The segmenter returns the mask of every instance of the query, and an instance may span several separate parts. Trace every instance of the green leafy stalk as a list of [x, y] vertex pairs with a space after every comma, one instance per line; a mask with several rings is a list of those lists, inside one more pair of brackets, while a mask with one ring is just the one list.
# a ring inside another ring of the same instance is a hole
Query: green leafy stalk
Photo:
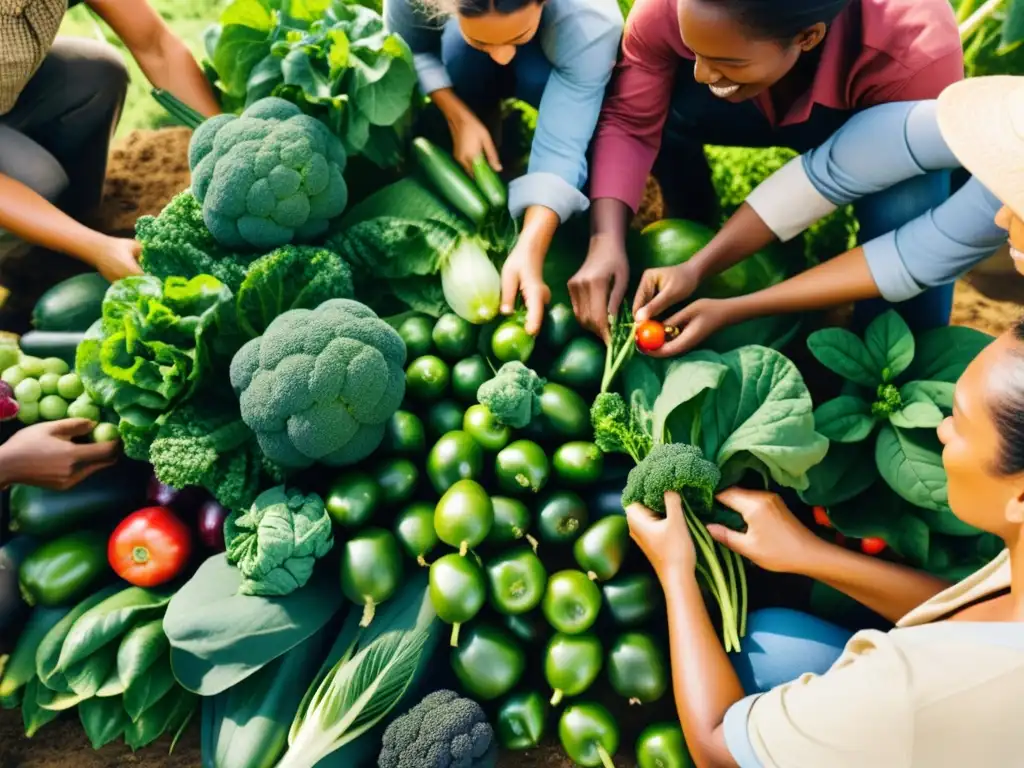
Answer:
[[600, 393], [608, 392], [614, 381], [615, 377], [634, 351], [635, 347], [633, 336], [634, 325], [630, 311], [624, 308], [618, 317], [610, 314], [609, 318], [610, 338], [607, 346], [605, 367], [602, 379]]

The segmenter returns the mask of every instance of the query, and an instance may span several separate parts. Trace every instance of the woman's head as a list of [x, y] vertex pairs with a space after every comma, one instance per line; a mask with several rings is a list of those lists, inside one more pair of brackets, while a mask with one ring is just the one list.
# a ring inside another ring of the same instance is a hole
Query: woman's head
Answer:
[[940, 425], [938, 434], [943, 446], [943, 464], [948, 476], [948, 497], [950, 506], [957, 517], [983, 530], [1008, 538], [1016, 534], [1024, 520], [1024, 319], [1014, 329], [997, 338], [969, 366], [956, 384], [953, 414]]
[[943, 138], [962, 165], [1000, 200], [1003, 206], [996, 217], [996, 223], [1007, 231], [1011, 252], [1017, 271], [1024, 275], [1024, 76], [991, 76], [965, 80], [948, 87], [939, 97], [937, 109], [938, 122]]
[[801, 56], [817, 47], [823, 40], [828, 27], [851, 0], [678, 0], [678, 15], [683, 41], [696, 56], [695, 75], [697, 81], [708, 85], [715, 95], [733, 102], [744, 101], [773, 86], [792, 70]]
[[456, 16], [463, 36], [469, 45], [486, 53], [499, 64], [506, 65], [514, 58], [518, 47], [527, 43], [535, 36], [540, 23], [544, 0], [423, 0], [427, 5], [442, 13]]

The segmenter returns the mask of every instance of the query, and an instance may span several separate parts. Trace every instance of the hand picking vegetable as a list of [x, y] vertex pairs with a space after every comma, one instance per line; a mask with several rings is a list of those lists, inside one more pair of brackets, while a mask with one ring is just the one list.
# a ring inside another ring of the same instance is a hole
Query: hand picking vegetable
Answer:
[[126, 517], [111, 534], [108, 544], [108, 560], [115, 573], [130, 584], [141, 587], [155, 587], [172, 580], [182, 572], [192, 553], [192, 533], [170, 508], [158, 506], [141, 509]]

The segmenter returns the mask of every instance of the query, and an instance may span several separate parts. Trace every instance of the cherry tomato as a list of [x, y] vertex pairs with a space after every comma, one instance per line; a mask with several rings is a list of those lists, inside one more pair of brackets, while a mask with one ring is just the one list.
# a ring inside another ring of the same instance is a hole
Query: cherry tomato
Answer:
[[188, 561], [192, 551], [192, 538], [189, 529], [168, 507], [156, 506], [141, 509], [126, 517], [112, 533], [108, 543], [108, 560], [115, 573], [130, 584], [141, 587], [153, 587], [169, 581], [178, 576]]
[[869, 555], [877, 555], [887, 548], [887, 544], [882, 538], [870, 537], [861, 540], [861, 544], [860, 544], [862, 552]]
[[813, 506], [813, 513], [814, 519], [817, 525], [828, 528], [832, 528], [833, 527], [825, 507], [821, 506]]
[[658, 350], [664, 345], [666, 338], [666, 327], [661, 323], [654, 320], [649, 320], [638, 324], [635, 331], [636, 343], [640, 350], [646, 352]]

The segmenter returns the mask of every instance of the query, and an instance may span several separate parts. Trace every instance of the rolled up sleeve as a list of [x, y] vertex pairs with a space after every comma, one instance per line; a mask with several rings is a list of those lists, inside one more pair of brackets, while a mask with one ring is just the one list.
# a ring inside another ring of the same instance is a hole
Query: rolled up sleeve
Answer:
[[452, 82], [441, 57], [441, 40], [443, 25], [441, 21], [432, 19], [413, 8], [411, 0], [385, 0], [383, 7], [383, 17], [386, 30], [401, 36], [409, 46], [414, 56], [414, 64], [421, 90], [426, 96], [440, 89], [451, 87]]
[[509, 209], [516, 218], [531, 206], [542, 205], [556, 212], [563, 222], [576, 212], [586, 210], [590, 201], [581, 191], [588, 177], [587, 151], [594, 133], [607, 85], [615, 65], [622, 32], [621, 14], [616, 18], [604, 8], [579, 9], [557, 21], [551, 37], [549, 56], [553, 63], [553, 68], [541, 99], [527, 174], [509, 185]]
[[[774, 689], [752, 700], [745, 700], [734, 706], [726, 718], [727, 744], [741, 768], [863, 768], [868, 765], [901, 768], [911, 765], [914, 729], [911, 683], [906, 661], [887, 635], [881, 632], [861, 632], [851, 640], [843, 657], [824, 676], [805, 675], [797, 680]], [[746, 741], [738, 730], [745, 721]]]
[[974, 178], [941, 205], [896, 230], [869, 241], [863, 247], [869, 268], [882, 296], [890, 302], [901, 302], [914, 297], [931, 287], [950, 283], [990, 256], [1006, 242], [1006, 232], [994, 224], [994, 216], [1001, 206], [1000, 201]]

